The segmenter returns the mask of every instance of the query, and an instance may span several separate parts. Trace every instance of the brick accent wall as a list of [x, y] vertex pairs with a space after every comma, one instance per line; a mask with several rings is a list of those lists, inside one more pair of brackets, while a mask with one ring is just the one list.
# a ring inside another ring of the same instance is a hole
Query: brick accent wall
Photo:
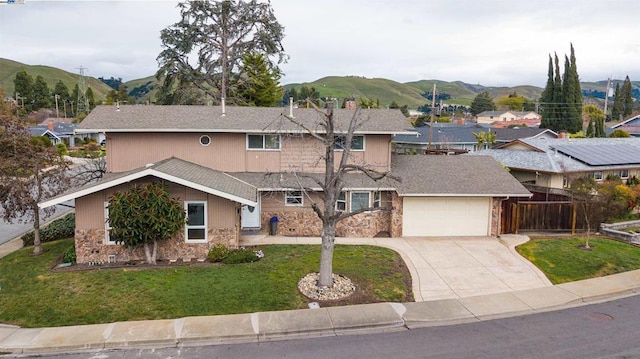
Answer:
[[[75, 243], [77, 263], [108, 263], [110, 255], [114, 255], [116, 262], [123, 262], [143, 260], [147, 259], [143, 248], [130, 249], [121, 245], [105, 244], [105, 229], [90, 229], [88, 230], [75, 230]], [[232, 248], [237, 248], [239, 241], [239, 228], [210, 228], [208, 232], [208, 243], [186, 243], [184, 240], [184, 233], [182, 231], [171, 239], [159, 242], [157, 250], [157, 260], [171, 260], [175, 259], [188, 260], [206, 259], [209, 250], [213, 244], [221, 242]]]

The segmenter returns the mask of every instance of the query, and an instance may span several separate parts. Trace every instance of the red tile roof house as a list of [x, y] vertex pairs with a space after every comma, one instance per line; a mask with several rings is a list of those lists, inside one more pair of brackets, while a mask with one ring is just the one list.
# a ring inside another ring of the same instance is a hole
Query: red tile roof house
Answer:
[[[320, 236], [321, 222], [310, 206], [312, 201], [321, 202], [322, 194], [313, 183], [313, 175], [322, 178], [324, 171], [324, 148], [303, 129], [282, 116], [289, 113], [299, 122], [314, 130], [321, 130], [315, 125], [320, 115], [315, 109], [227, 107], [223, 116], [221, 106], [142, 106], [97, 106], [75, 130], [79, 133], [106, 133], [107, 163], [108, 173], [100, 181], [39, 203], [43, 208], [75, 198], [76, 214], [75, 244], [78, 263], [99, 262], [122, 262], [145, 258], [142, 250], [125, 249], [110, 239], [107, 206], [110, 195], [138, 183], [159, 182], [167, 186], [171, 196], [182, 200], [189, 219], [184, 231], [174, 238], [159, 245], [158, 256], [159, 260], [204, 259], [213, 244], [221, 242], [230, 247], [237, 247], [243, 229], [268, 230], [270, 218], [277, 216], [279, 220], [277, 234], [287, 236]], [[363, 124], [355, 133], [350, 162], [402, 177], [402, 182], [391, 180], [374, 181], [362, 173], [347, 173], [346, 187], [337, 205], [341, 210], [350, 211], [368, 207], [387, 207], [393, 210], [364, 212], [340, 222], [337, 229], [337, 236], [372, 237], [377, 235], [404, 236], [477, 235], [482, 236], [499, 234], [500, 202], [507, 197], [527, 197], [531, 194], [491, 157], [406, 156], [392, 155], [392, 138], [398, 134], [407, 134], [408, 122], [399, 110], [362, 110]], [[355, 110], [335, 109], [336, 129], [345, 129]], [[301, 188], [311, 188], [310, 192], [302, 192]]]

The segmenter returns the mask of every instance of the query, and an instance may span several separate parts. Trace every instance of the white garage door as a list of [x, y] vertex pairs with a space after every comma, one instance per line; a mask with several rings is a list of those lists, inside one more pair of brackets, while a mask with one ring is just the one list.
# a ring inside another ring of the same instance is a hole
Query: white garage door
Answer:
[[478, 198], [468, 197], [403, 197], [403, 236], [485, 236], [490, 234], [491, 198], [485, 197]]

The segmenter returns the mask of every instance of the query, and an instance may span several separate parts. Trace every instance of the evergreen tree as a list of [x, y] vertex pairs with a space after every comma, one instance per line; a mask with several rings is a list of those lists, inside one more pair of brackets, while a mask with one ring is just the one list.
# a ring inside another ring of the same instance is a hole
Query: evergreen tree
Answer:
[[[67, 114], [70, 113], [70, 96], [69, 91], [66, 85], [60, 80], [56, 84], [53, 91], [54, 95], [58, 95], [58, 106], [64, 117], [71, 117]], [[66, 110], [68, 112], [63, 112]]]
[[295, 102], [299, 100], [299, 96], [297, 90], [295, 88], [291, 88], [291, 90], [289, 92], [289, 96], [294, 99], [294, 103]]
[[583, 101], [576, 61], [573, 45], [571, 43], [570, 52], [570, 60], [565, 55], [565, 77], [563, 85], [563, 96], [567, 115], [564, 120], [567, 122], [567, 130], [572, 133], [578, 132], [583, 129], [582, 114]]
[[247, 80], [240, 86], [239, 93], [241, 98], [250, 106], [260, 106], [267, 107], [276, 105], [282, 97], [283, 90], [279, 83], [280, 73], [278, 69], [270, 69], [268, 62], [262, 54], [256, 53], [247, 53], [243, 60], [242, 71]]
[[548, 77], [547, 82], [545, 88], [542, 93], [540, 99], [540, 107], [541, 121], [540, 128], [550, 128], [552, 123], [551, 119], [555, 118], [554, 112], [554, 108], [551, 104], [553, 101], [554, 95], [553, 93], [555, 88], [554, 79], [553, 59], [549, 54], [548, 73]]
[[617, 121], [621, 118], [623, 110], [623, 101], [621, 96], [620, 85], [619, 83], [616, 83], [616, 86], [614, 94], [614, 102], [612, 110], [612, 119], [613, 121]]
[[49, 88], [46, 82], [42, 76], [38, 75], [36, 78], [33, 88], [33, 104], [34, 110], [45, 108], [49, 108], [51, 105], [51, 97]]
[[482, 112], [487, 111], [491, 111], [496, 110], [496, 106], [488, 91], [485, 91], [480, 93], [476, 96], [472, 102], [471, 107], [471, 112], [473, 116], [475, 116]]
[[23, 110], [26, 112], [29, 112], [33, 110], [32, 104], [33, 100], [33, 93], [34, 81], [32, 77], [24, 70], [20, 70], [16, 75], [14, 79], [15, 98], [19, 106], [23, 106]]
[[604, 123], [604, 119], [603, 117], [596, 120], [595, 121], [595, 131], [594, 136], [600, 138], [606, 137], [605, 127]]
[[96, 107], [96, 103], [93, 91], [91, 87], [88, 87], [86, 92], [86, 96], [89, 104], [89, 111], [95, 108]]
[[633, 107], [632, 87], [631, 82], [627, 75], [622, 86], [620, 96], [621, 96], [622, 116], [625, 117], [631, 115]]
[[554, 54], [555, 67], [554, 88], [553, 92], [553, 96], [550, 107], [553, 109], [553, 117], [549, 119], [551, 122], [549, 128], [556, 132], [569, 130], [566, 121], [564, 121], [563, 116], [562, 105], [564, 100], [562, 90], [562, 81], [560, 73], [559, 64], [559, 60], [557, 54]]

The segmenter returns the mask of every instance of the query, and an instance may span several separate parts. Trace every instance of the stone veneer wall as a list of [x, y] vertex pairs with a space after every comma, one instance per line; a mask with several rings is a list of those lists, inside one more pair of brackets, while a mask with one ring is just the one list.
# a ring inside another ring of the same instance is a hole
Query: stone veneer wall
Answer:
[[[321, 236], [322, 222], [314, 212], [310, 211], [298, 212], [275, 211], [261, 213], [263, 226], [262, 230], [269, 231], [270, 227], [270, 218], [274, 216], [278, 217], [278, 226], [277, 235], [286, 236], [315, 237]], [[361, 213], [343, 220], [338, 223], [336, 230], [336, 235], [340, 237], [373, 237], [382, 232], [390, 233], [391, 219], [391, 215], [390, 211], [373, 211], [375, 212]]]
[[490, 229], [490, 236], [499, 236], [501, 231], [500, 225], [501, 227], [502, 207], [502, 203], [503, 199], [499, 198], [492, 198], [491, 218]]
[[[75, 243], [77, 263], [108, 263], [110, 255], [115, 255], [116, 262], [123, 262], [143, 260], [146, 259], [143, 247], [134, 249], [126, 248], [120, 245], [105, 244], [105, 229], [90, 229], [88, 230], [75, 230]], [[184, 240], [184, 232], [182, 231], [173, 238], [168, 240], [159, 242], [157, 250], [157, 260], [172, 260], [179, 259], [183, 260], [200, 259], [206, 258], [209, 250], [213, 244], [219, 243], [223, 243], [232, 248], [237, 248], [239, 241], [239, 230], [236, 228], [210, 228], [208, 232], [209, 241], [206, 243], [186, 243]]]
[[403, 199], [397, 193], [393, 192], [392, 195], [392, 205], [393, 209], [391, 213], [390, 233], [391, 237], [402, 237], [403, 213]]

